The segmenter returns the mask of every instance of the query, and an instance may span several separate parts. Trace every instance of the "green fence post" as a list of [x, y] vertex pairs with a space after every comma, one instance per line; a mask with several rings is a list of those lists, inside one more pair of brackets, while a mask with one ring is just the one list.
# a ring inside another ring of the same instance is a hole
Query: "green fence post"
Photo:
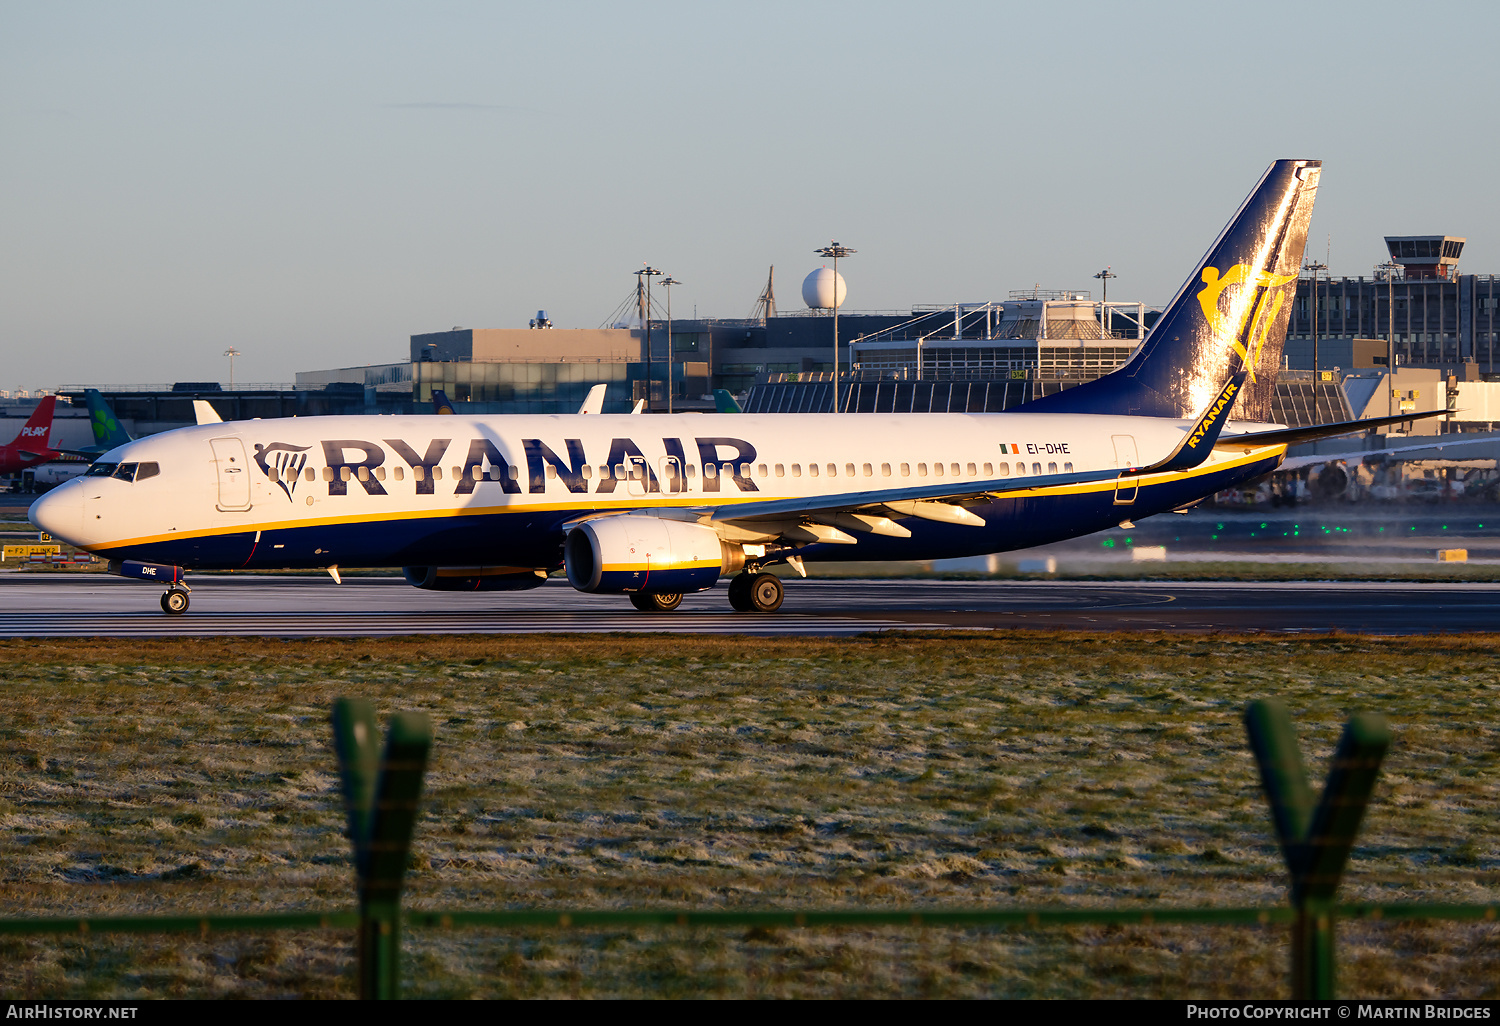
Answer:
[[1330, 1000], [1334, 994], [1334, 933], [1333, 900], [1390, 741], [1389, 728], [1383, 715], [1362, 713], [1351, 716], [1338, 745], [1320, 803], [1315, 809], [1287, 707], [1278, 700], [1260, 700], [1250, 703], [1245, 714], [1247, 733], [1255, 754], [1290, 877], [1292, 902], [1298, 913], [1292, 932], [1292, 989], [1294, 1000]]
[[360, 923], [358, 930], [359, 994], [362, 999], [394, 999], [399, 993], [400, 895], [432, 737], [430, 718], [421, 714], [398, 713], [391, 718], [383, 757], [375, 757], [374, 710], [368, 702], [341, 698], [334, 706], [334, 733], [342, 770], [359, 891]]

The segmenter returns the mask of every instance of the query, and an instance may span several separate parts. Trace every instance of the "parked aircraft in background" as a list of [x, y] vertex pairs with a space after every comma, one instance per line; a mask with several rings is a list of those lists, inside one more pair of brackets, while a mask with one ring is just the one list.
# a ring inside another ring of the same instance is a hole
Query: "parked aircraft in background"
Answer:
[[61, 452], [49, 446], [56, 400], [56, 396], [48, 395], [42, 399], [15, 439], [0, 448], [0, 474], [16, 473], [26, 468], [46, 463], [59, 457]]
[[[1410, 416], [1289, 430], [1265, 424], [1320, 172], [1318, 161], [1274, 162], [1126, 365], [1111, 374], [1004, 413], [747, 415], [355, 416], [246, 421], [185, 428], [134, 441], [110, 452], [82, 479], [55, 489], [32, 505], [29, 518], [42, 530], [110, 560], [114, 572], [169, 585], [161, 604], [170, 613], [188, 608], [185, 570], [263, 568], [338, 568], [399, 566], [413, 586], [437, 590], [521, 590], [539, 586], [557, 569], [580, 591], [626, 595], [638, 609], [664, 611], [729, 575], [728, 602], [739, 611], [771, 611], [782, 605], [783, 585], [767, 568], [781, 562], [802, 573], [808, 561], [929, 559], [984, 554], [1058, 541], [1188, 505], [1277, 468], [1291, 443], [1414, 419]], [[1246, 420], [1224, 427], [1236, 404]]]
[[75, 453], [92, 458], [133, 440], [132, 436], [120, 424], [113, 409], [97, 389], [85, 389], [85, 400], [95, 444]]

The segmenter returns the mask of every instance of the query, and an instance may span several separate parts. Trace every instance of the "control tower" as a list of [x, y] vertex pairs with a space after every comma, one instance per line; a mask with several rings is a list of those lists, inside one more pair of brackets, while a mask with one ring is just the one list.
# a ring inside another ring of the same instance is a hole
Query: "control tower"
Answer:
[[1451, 279], [1457, 267], [1466, 238], [1442, 235], [1384, 237], [1391, 260], [1403, 266], [1406, 279]]

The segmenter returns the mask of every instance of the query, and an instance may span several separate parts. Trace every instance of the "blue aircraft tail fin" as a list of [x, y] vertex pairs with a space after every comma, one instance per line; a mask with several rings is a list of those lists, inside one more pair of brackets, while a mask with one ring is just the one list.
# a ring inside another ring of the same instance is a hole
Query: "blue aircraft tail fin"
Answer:
[[731, 392], [725, 389], [713, 389], [717, 413], [739, 413], [743, 412], [739, 404]]
[[435, 414], [442, 415], [453, 415], [455, 412], [451, 402], [446, 395], [445, 391], [435, 388], [432, 392], [431, 398]]
[[1280, 160], [1275, 160], [1125, 366], [1099, 379], [1026, 403], [1024, 411], [1141, 415], [1190, 420], [1207, 408], [1229, 380], [1243, 371], [1246, 378], [1237, 398], [1238, 416], [1267, 421], [1321, 168], [1320, 160]]
[[134, 440], [131, 436], [120, 424], [112, 408], [97, 389], [85, 389], [85, 400], [90, 420], [95, 444], [102, 453]]

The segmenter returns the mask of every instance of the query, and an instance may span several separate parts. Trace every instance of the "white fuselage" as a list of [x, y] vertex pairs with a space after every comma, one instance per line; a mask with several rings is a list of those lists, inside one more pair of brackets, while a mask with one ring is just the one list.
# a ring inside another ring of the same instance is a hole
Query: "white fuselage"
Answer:
[[[32, 520], [56, 536], [113, 559], [142, 559], [197, 568], [510, 564], [555, 567], [565, 522], [615, 511], [676, 509], [707, 514], [720, 505], [951, 484], [955, 493], [981, 481], [1149, 466], [1175, 449], [1192, 423], [1157, 418], [1014, 412], [1001, 414], [356, 416], [244, 421], [184, 428], [130, 442], [101, 457], [95, 473], [56, 488], [32, 507]], [[988, 507], [984, 529], [912, 520], [909, 539], [861, 537], [858, 544], [808, 547], [808, 559], [918, 558], [1005, 550], [1094, 531], [1123, 519], [1175, 508], [1273, 468], [1285, 449], [1273, 447], [1248, 452], [1216, 452], [1193, 471], [1137, 476], [1125, 492], [1112, 480], [1007, 492]], [[100, 468], [153, 465], [152, 475], [99, 476]]]

